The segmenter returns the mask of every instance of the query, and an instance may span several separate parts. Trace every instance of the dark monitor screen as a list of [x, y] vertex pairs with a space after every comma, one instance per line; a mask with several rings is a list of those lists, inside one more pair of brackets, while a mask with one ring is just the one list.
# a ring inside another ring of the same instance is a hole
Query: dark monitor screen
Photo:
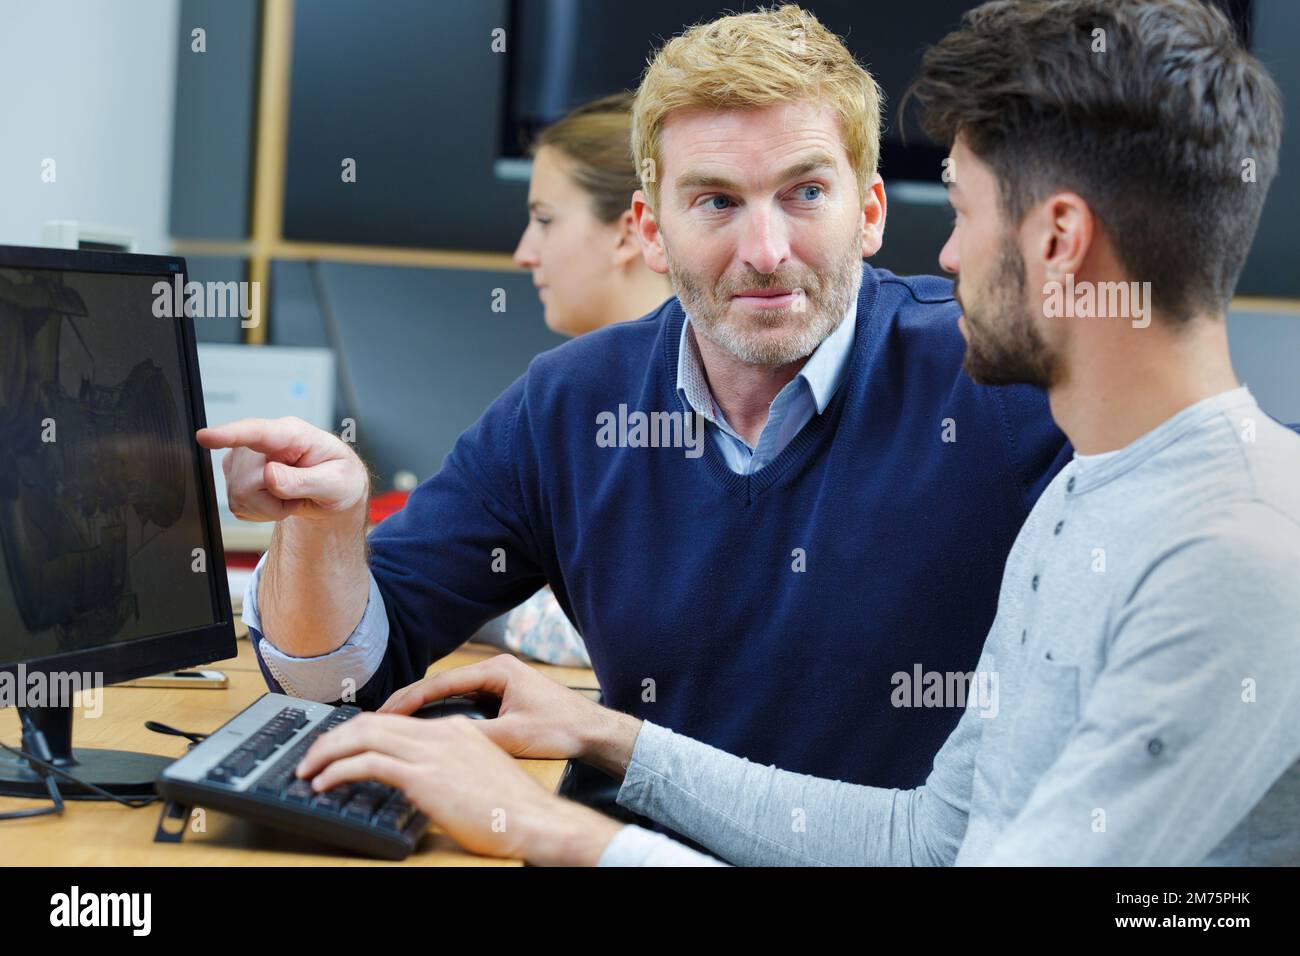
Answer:
[[0, 563], [0, 666], [90, 655], [109, 681], [210, 661], [214, 624], [229, 632], [230, 612], [219, 533], [212, 527], [210, 459], [193, 438], [202, 416], [189, 320], [171, 317], [173, 280], [184, 271], [179, 260], [98, 253], [57, 253], [72, 262], [147, 261], [160, 270], [152, 274], [25, 267], [40, 256], [14, 257], [15, 250], [0, 250]]
[[[509, 65], [503, 146], [505, 155], [520, 155], [539, 130], [583, 102], [618, 91], [636, 89], [649, 58], [668, 39], [695, 23], [710, 21], [729, 12], [750, 12], [760, 4], [755, 0], [733, 4], [711, 0], [661, 0], [653, 4], [611, 4], [598, 0], [578, 0], [554, 4], [515, 0], [511, 7], [517, 48]], [[888, 178], [936, 178], [944, 150], [926, 140], [914, 123], [909, 124], [905, 147], [902, 128], [894, 119], [894, 109], [915, 74], [923, 48], [957, 26], [963, 13], [977, 4], [976, 0], [930, 0], [921, 8], [888, 9], [858, 0], [806, 0], [801, 5], [843, 40], [851, 53], [873, 73], [885, 93], [886, 124], [882, 137], [882, 169]]]
[[[509, 59], [502, 137], [502, 155], [521, 156], [538, 131], [581, 103], [609, 94], [637, 88], [648, 58], [665, 42], [693, 24], [713, 20], [728, 13], [749, 12], [761, 5], [760, 0], [659, 0], [652, 4], [611, 3], [604, 0], [558, 0], [554, 3], [514, 0], [510, 4], [514, 55]], [[880, 166], [885, 179], [938, 180], [946, 150], [928, 139], [921, 131], [915, 109], [902, 118], [897, 112], [905, 92], [917, 75], [925, 48], [959, 26], [964, 13], [980, 4], [981, 0], [928, 0], [904, 4], [867, 3], [862, 0], [804, 0], [800, 5], [818, 18], [876, 78], [885, 96]], [[1251, 0], [1210, 0], [1232, 18], [1244, 40], [1248, 38]]]

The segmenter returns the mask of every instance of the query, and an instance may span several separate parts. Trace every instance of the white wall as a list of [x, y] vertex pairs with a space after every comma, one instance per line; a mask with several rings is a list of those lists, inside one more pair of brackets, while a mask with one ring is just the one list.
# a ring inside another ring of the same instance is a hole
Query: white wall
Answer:
[[[0, 193], [0, 244], [39, 245], [45, 220], [74, 219], [129, 229], [136, 235], [139, 252], [166, 253], [179, 0], [0, 0]], [[41, 182], [42, 162], [46, 157], [56, 160], [56, 182]]]

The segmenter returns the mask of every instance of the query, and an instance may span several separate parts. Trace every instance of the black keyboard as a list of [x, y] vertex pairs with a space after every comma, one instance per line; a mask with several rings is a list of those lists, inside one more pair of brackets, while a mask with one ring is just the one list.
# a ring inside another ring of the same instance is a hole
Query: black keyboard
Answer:
[[348, 783], [318, 795], [306, 780], [295, 778], [294, 770], [316, 738], [361, 712], [356, 706], [332, 706], [268, 692], [164, 770], [155, 785], [162, 798], [184, 806], [211, 808], [378, 858], [399, 860], [409, 856], [430, 823], [397, 789], [372, 781]]

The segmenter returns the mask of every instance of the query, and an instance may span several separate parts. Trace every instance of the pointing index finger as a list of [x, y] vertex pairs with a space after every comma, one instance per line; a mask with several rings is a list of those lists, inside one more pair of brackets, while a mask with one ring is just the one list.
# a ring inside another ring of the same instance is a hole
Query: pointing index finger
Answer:
[[302, 433], [289, 421], [281, 419], [239, 419], [223, 424], [200, 429], [194, 434], [197, 441], [207, 449], [232, 449], [236, 447], [246, 447], [265, 455], [278, 454], [292, 446], [302, 445]]

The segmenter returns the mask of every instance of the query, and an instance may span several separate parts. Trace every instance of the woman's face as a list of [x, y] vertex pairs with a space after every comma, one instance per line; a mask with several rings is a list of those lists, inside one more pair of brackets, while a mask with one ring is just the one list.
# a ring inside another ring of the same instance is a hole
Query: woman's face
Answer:
[[575, 336], [600, 327], [615, 318], [604, 305], [615, 267], [614, 250], [618, 238], [615, 224], [602, 224], [592, 212], [591, 199], [570, 177], [570, 160], [553, 147], [541, 147], [534, 158], [529, 194], [529, 222], [514, 253], [514, 261], [522, 268], [530, 269], [542, 303], [547, 326], [560, 334]]

